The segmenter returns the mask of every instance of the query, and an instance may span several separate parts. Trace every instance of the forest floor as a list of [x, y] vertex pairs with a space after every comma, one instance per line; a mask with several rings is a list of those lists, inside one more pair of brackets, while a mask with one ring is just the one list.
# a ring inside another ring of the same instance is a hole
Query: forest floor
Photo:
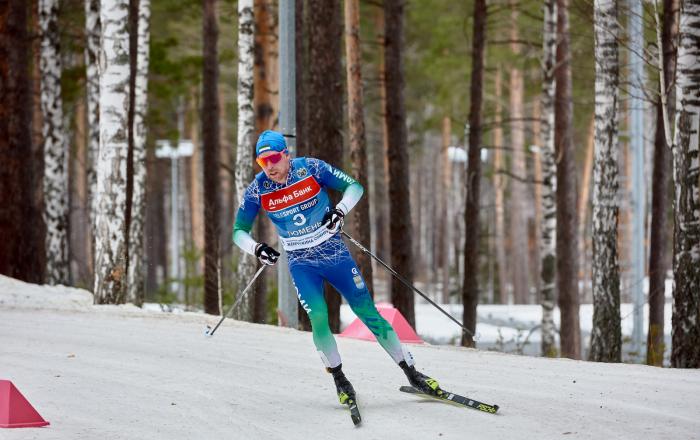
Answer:
[[700, 370], [663, 369], [631, 364], [608, 364], [524, 356], [447, 346], [411, 345], [418, 367], [439, 380], [443, 388], [500, 406], [499, 414], [493, 415], [414, 397], [397, 391], [406, 381], [402, 373], [376, 343], [338, 337], [344, 370], [357, 391], [364, 422], [355, 429], [345, 408], [338, 404], [331, 377], [325, 372], [311, 341], [311, 334], [290, 329], [227, 320], [210, 339], [203, 334], [205, 324], [215, 324], [217, 318], [193, 313], [172, 314], [144, 310], [131, 306], [93, 306], [90, 293], [72, 288], [35, 286], [0, 276], [0, 379], [10, 379], [51, 425], [43, 428], [0, 429], [0, 439], [302, 439], [510, 439], [609, 438], [700, 439]]

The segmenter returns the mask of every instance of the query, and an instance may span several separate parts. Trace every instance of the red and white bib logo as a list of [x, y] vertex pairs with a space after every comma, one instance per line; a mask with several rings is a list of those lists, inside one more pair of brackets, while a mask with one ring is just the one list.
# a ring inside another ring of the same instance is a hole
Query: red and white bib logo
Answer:
[[297, 182], [290, 186], [265, 194], [261, 194], [261, 198], [262, 206], [266, 211], [271, 212], [279, 211], [285, 209], [312, 198], [320, 192], [321, 188], [312, 175], [306, 178]]

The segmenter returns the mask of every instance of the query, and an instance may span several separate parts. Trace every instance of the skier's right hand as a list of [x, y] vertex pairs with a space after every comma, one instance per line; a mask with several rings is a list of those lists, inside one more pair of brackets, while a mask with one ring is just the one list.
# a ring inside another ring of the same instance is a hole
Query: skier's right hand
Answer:
[[255, 250], [255, 254], [258, 258], [261, 263], [267, 265], [274, 265], [277, 261], [280, 253], [265, 243], [257, 243]]

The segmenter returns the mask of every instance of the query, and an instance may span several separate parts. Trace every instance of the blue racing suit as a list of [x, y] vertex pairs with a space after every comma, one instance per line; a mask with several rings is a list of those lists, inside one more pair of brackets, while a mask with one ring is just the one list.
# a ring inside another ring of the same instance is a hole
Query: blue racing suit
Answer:
[[322, 222], [322, 218], [331, 208], [326, 188], [341, 191], [344, 195], [336, 207], [345, 214], [354, 207], [363, 194], [362, 186], [342, 171], [318, 159], [301, 157], [291, 160], [286, 184], [277, 183], [267, 177], [264, 172], [260, 172], [246, 189], [237, 214], [233, 235], [234, 242], [247, 253], [254, 254], [256, 243], [249, 234], [259, 209], [263, 209], [276, 227], [281, 244], [287, 252], [291, 276], [301, 305], [307, 313], [311, 321], [314, 343], [325, 365], [332, 368], [341, 363], [336, 343], [329, 327], [327, 306], [324, 298], [323, 281], [327, 281], [341, 293], [355, 313], [373, 333], [381, 345], [397, 363], [410, 358], [401, 345], [395, 331], [378, 312], [357, 266], [339, 233], [331, 233]]

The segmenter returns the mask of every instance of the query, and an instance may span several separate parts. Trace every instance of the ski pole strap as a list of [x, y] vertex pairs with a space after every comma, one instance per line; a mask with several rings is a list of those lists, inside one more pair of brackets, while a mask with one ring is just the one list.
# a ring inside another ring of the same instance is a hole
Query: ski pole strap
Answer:
[[370, 251], [343, 230], [340, 232], [346, 237], [363, 252], [367, 254], [373, 258], [392, 274], [395, 277], [405, 285], [421, 296], [440, 311], [451, 320], [461, 327], [463, 331], [473, 338], [475, 337], [474, 333], [472, 332], [461, 323], [442, 308], [412, 284]]
[[214, 333], [226, 318], [230, 316], [232, 312], [236, 309], [239, 304], [246, 295], [248, 291], [262, 272], [268, 265], [261, 265], [253, 277], [245, 288], [241, 293], [225, 315], [223, 315], [217, 324], [208, 335], [213, 336]]

